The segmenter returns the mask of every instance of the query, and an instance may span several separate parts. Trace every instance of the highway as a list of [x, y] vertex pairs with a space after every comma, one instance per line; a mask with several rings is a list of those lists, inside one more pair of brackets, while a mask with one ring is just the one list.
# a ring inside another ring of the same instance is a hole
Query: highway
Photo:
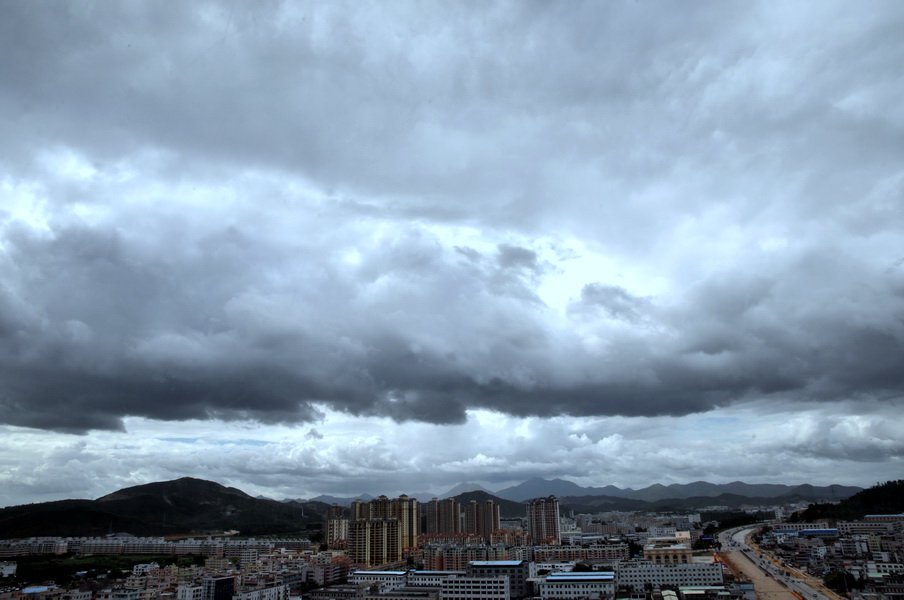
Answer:
[[[741, 572], [753, 582], [758, 598], [780, 600], [792, 599], [815, 600], [846, 600], [836, 594], [824, 588], [821, 583], [795, 569], [776, 564], [769, 554], [760, 554], [758, 550], [749, 545], [748, 538], [758, 527], [728, 529], [718, 535], [722, 547], [721, 554], [734, 569]], [[783, 588], [786, 593], [780, 593]]]

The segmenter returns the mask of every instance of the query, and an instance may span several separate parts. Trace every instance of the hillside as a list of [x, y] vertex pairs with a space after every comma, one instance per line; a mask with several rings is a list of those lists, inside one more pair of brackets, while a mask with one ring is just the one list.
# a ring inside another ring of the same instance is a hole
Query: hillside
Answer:
[[904, 479], [886, 482], [861, 491], [837, 504], [811, 504], [806, 510], [794, 516], [799, 520], [809, 522], [825, 519], [850, 520], [860, 519], [867, 514], [899, 514], [904, 513]]
[[513, 518], [520, 518], [526, 516], [526, 508], [524, 503], [510, 501], [480, 490], [476, 490], [457, 495], [455, 498], [463, 506], [473, 499], [479, 503], [489, 500], [494, 500], [500, 507], [500, 515], [502, 519]]
[[136, 535], [160, 535], [234, 529], [247, 535], [300, 533], [305, 531], [308, 523], [319, 523], [327, 504], [313, 502], [304, 504], [280, 502], [254, 498], [234, 488], [229, 488], [213, 482], [190, 478], [147, 484], [123, 489], [95, 500], [75, 500], [27, 505], [0, 509], [0, 538], [23, 537], [48, 535], [91, 536], [123, 531]]
[[98, 509], [91, 500], [64, 500], [52, 502], [11, 507], [0, 509], [0, 538], [9, 538], [53, 535], [66, 537], [71, 536], [102, 536], [112, 531], [117, 532], [124, 531], [140, 536], [171, 533], [176, 533], [174, 528], [164, 528], [124, 515], [119, 515]]

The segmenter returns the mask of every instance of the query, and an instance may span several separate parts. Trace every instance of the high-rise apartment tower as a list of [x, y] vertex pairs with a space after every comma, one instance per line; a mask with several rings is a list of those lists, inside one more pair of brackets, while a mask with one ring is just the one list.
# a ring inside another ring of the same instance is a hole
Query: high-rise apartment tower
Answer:
[[400, 561], [403, 549], [416, 547], [420, 523], [419, 505], [416, 499], [403, 495], [396, 499], [391, 499], [384, 495], [365, 503], [358, 499], [352, 503], [351, 512], [352, 516], [348, 530], [348, 551], [353, 562], [370, 566]]
[[465, 507], [465, 514], [463, 532], [480, 535], [485, 541], [489, 543], [493, 532], [500, 529], [500, 507], [492, 500], [487, 500], [484, 502], [478, 502], [472, 499]]
[[461, 533], [461, 510], [460, 503], [453, 498], [441, 500], [434, 498], [426, 504], [426, 534]]
[[559, 544], [561, 538], [560, 529], [558, 500], [554, 495], [546, 498], [537, 498], [529, 501], [527, 505], [527, 517], [528, 531], [534, 544]]

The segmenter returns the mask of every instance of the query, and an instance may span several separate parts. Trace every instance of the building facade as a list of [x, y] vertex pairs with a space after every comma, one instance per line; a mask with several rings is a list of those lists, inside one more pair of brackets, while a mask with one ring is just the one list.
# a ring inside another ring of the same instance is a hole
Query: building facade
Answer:
[[512, 600], [509, 591], [509, 584], [507, 576], [477, 576], [453, 576], [443, 580], [441, 584], [440, 600]]
[[493, 532], [500, 529], [500, 506], [492, 500], [488, 500], [480, 503], [475, 500], [471, 500], [465, 507], [463, 532], [466, 533], [479, 535], [485, 542], [490, 542]]
[[371, 566], [401, 561], [405, 549], [417, 548], [417, 540], [420, 527], [420, 511], [418, 501], [405, 495], [395, 499], [383, 495], [366, 503], [359, 499], [352, 502], [351, 511], [352, 518], [348, 525], [348, 554], [353, 563]]
[[528, 531], [534, 544], [545, 544], [558, 545], [561, 540], [558, 499], [554, 496], [543, 498], [537, 498], [529, 501], [527, 505], [527, 519]]
[[615, 574], [611, 572], [577, 573], [552, 573], [539, 582], [539, 597], [544, 600], [581, 600], [589, 598], [608, 598], [613, 596], [615, 592]]
[[459, 502], [453, 498], [441, 500], [434, 498], [426, 505], [426, 534], [456, 534], [462, 532], [461, 525], [461, 507]]
[[366, 566], [374, 566], [383, 564], [399, 562], [402, 556], [402, 549], [399, 530], [399, 521], [395, 519], [367, 519], [349, 523], [348, 554], [349, 558], [353, 563]]
[[718, 562], [699, 562], [668, 564], [658, 564], [647, 561], [637, 561], [635, 562], [620, 562], [616, 568], [616, 577], [618, 586], [631, 586], [636, 590], [643, 590], [645, 584], [680, 586], [720, 585], [723, 583], [723, 575], [722, 564]]

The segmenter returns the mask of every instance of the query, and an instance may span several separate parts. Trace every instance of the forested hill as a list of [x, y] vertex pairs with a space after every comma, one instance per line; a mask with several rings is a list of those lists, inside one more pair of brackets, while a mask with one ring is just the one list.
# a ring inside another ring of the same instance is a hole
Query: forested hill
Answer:
[[804, 511], [796, 514], [797, 520], [808, 522], [825, 519], [852, 520], [860, 519], [869, 514], [899, 514], [904, 513], [904, 480], [895, 480], [883, 483], [861, 491], [837, 504], [812, 504]]
[[126, 488], [95, 500], [72, 500], [17, 506], [0, 509], [0, 538], [43, 536], [88, 536], [103, 535], [109, 532], [127, 532], [136, 535], [164, 535], [235, 529], [246, 535], [304, 533], [308, 523], [319, 523], [327, 505], [319, 502], [289, 503], [254, 498], [237, 489], [226, 487], [214, 482], [190, 478], [184, 478], [172, 481], [160, 482]]

